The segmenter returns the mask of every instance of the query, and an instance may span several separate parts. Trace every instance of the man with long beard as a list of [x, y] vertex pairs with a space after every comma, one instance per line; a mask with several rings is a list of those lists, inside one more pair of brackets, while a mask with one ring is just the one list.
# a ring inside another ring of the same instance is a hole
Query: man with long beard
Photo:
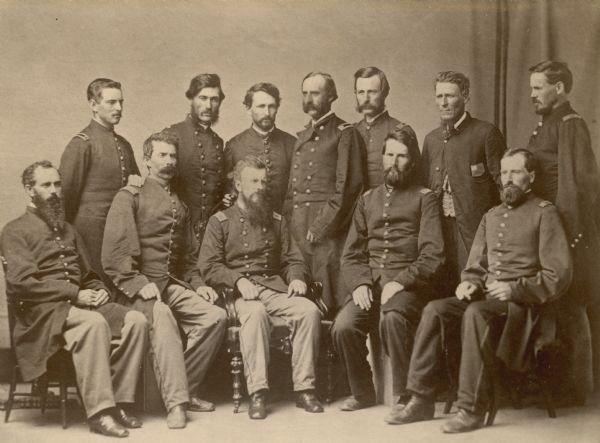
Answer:
[[225, 285], [235, 289], [240, 296], [234, 304], [241, 322], [240, 341], [248, 392], [250, 396], [249, 415], [251, 419], [263, 419], [267, 416], [266, 395], [269, 388], [267, 374], [269, 358], [270, 315], [283, 317], [291, 328], [292, 346], [292, 374], [297, 406], [311, 413], [322, 412], [323, 408], [315, 394], [315, 365], [318, 353], [320, 330], [320, 312], [315, 304], [303, 297], [307, 290], [307, 272], [301, 255], [289, 232], [287, 224], [280, 214], [272, 211], [266, 196], [266, 165], [257, 157], [249, 156], [237, 163], [234, 172], [234, 181], [238, 196], [236, 203], [226, 210], [217, 213], [210, 218], [198, 261], [198, 266], [205, 281], [211, 285]]
[[385, 351], [391, 358], [393, 381], [393, 393], [404, 403], [406, 395], [406, 380], [414, 335], [423, 307], [436, 296], [432, 283], [444, 259], [440, 214], [436, 198], [430, 190], [417, 184], [415, 178], [420, 158], [419, 148], [413, 132], [401, 128], [388, 135], [384, 142], [383, 159], [384, 183], [362, 195], [358, 200], [342, 258], [341, 271], [347, 288], [352, 291], [332, 328], [332, 336], [341, 360], [346, 368], [352, 394], [340, 407], [345, 411], [352, 411], [371, 406], [376, 402], [370, 367], [367, 361], [366, 335], [378, 325]]
[[[168, 413], [167, 424], [170, 428], [181, 428], [186, 426], [185, 407], [188, 411], [205, 412], [214, 410], [214, 404], [198, 398], [198, 390], [219, 348], [225, 333], [226, 315], [224, 310], [214, 305], [217, 295], [215, 291], [204, 284], [196, 268], [198, 246], [186, 207], [171, 188], [171, 183], [176, 173], [177, 157], [177, 140], [170, 132], [152, 134], [144, 143], [144, 162], [148, 169], [148, 177], [141, 187], [126, 186], [117, 194], [108, 214], [102, 252], [102, 262], [106, 273], [118, 289], [118, 301], [144, 313], [152, 324], [150, 338], [155, 376]], [[186, 337], [185, 351], [180, 337], [179, 327]]]
[[185, 94], [190, 103], [190, 112], [185, 120], [171, 126], [168, 130], [173, 132], [178, 138], [178, 155], [177, 176], [174, 184], [182, 200], [189, 209], [193, 228], [197, 241], [201, 244], [208, 219], [213, 212], [216, 206], [220, 203], [226, 189], [226, 173], [224, 160], [223, 141], [211, 128], [219, 120], [219, 109], [225, 97], [221, 85], [220, 77], [216, 74], [199, 74], [191, 80], [189, 87]]
[[133, 403], [141, 362], [146, 350], [147, 322], [143, 315], [111, 302], [107, 288], [92, 270], [81, 238], [72, 225], [65, 221], [60, 175], [49, 161], [40, 161], [31, 165], [23, 171], [22, 182], [32, 201], [24, 215], [6, 225], [0, 239], [0, 252], [5, 265], [6, 293], [16, 309], [16, 322], [13, 333], [17, 359], [24, 381], [33, 380], [45, 373], [49, 359], [62, 347], [71, 353], [78, 384], [91, 431], [114, 437], [127, 437], [127, 428], [138, 428], [142, 423], [128, 410]]
[[442, 427], [443, 432], [454, 433], [469, 431], [479, 428], [490, 405], [489, 392], [497, 359], [510, 370], [521, 371], [532, 368], [534, 352], [555, 339], [551, 320], [555, 301], [566, 291], [571, 281], [572, 271], [569, 248], [557, 209], [549, 202], [536, 197], [530, 189], [535, 177], [535, 163], [532, 153], [523, 149], [506, 151], [501, 161], [502, 203], [486, 213], [479, 225], [461, 282], [455, 290], [456, 297], [433, 301], [426, 306], [416, 334], [407, 387], [413, 395], [405, 407], [392, 409], [386, 420], [391, 424], [404, 424], [433, 418], [437, 379], [443, 360], [443, 341], [450, 340], [460, 341], [462, 346], [457, 407], [459, 412]]

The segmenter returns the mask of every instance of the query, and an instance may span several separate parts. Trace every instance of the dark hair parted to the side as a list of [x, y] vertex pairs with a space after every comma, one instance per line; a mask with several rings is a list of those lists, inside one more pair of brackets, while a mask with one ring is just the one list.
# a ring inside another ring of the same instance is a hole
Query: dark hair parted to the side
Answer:
[[571, 91], [573, 84], [573, 76], [567, 64], [563, 62], [548, 60], [539, 63], [529, 68], [529, 73], [544, 73], [549, 84], [555, 84], [560, 81], [564, 84], [565, 92], [568, 93]]
[[513, 157], [517, 155], [521, 155], [524, 159], [524, 163], [525, 169], [529, 172], [536, 172], [538, 167], [538, 163], [533, 153], [527, 149], [519, 148], [513, 148], [509, 149], [503, 154], [502, 159], [510, 157]]
[[305, 80], [312, 77], [320, 76], [324, 78], [325, 82], [325, 88], [327, 91], [328, 95], [332, 102], [336, 100], [338, 97], [336, 86], [334, 80], [330, 74], [321, 72], [314, 71], [307, 74], [303, 79], [301, 85], [303, 85]]
[[380, 79], [381, 89], [383, 96], [386, 97], [388, 96], [390, 89], [389, 83], [386, 76], [384, 72], [379, 69], [379, 68], [371, 66], [372, 67], [364, 67], [357, 70], [354, 75], [354, 89], [356, 92], [356, 86], [358, 78], [368, 78], [376, 76]]
[[151, 157], [153, 152], [153, 142], [157, 141], [166, 143], [175, 147], [177, 151], [179, 147], [179, 139], [175, 133], [168, 130], [164, 130], [153, 134], [144, 141], [143, 148], [143, 159], [148, 161]]
[[385, 154], [386, 150], [386, 142], [391, 139], [395, 140], [407, 146], [411, 164], [416, 165], [420, 164], [421, 159], [421, 155], [416, 137], [410, 132], [401, 128], [400, 129], [396, 129], [388, 134], [385, 138], [382, 149], [382, 154]]
[[243, 102], [247, 109], [251, 107], [253, 102], [253, 97], [256, 92], [263, 92], [269, 95], [274, 98], [276, 103], [277, 107], [279, 107], [281, 102], [281, 98], [279, 89], [271, 83], [263, 82], [259, 82], [248, 89], [246, 93]]
[[39, 167], [46, 169], [56, 169], [50, 161], [46, 160], [42, 160], [33, 163], [26, 168], [23, 172], [21, 176], [21, 180], [24, 187], [31, 187], [35, 185], [35, 181], [34, 177], [36, 169]]
[[206, 73], [198, 75], [191, 80], [190, 85], [188, 89], [185, 94], [188, 99], [193, 99], [202, 89], [207, 88], [219, 88], [219, 92], [220, 100], [223, 101], [225, 97], [225, 95], [221, 86], [221, 82], [220, 77], [216, 74], [211, 74]]
[[122, 88], [120, 83], [110, 79], [104, 78], [97, 78], [90, 83], [87, 88], [87, 100], [89, 101], [93, 99], [94, 101], [99, 102], [102, 98], [102, 89], [112, 88], [121, 90]]
[[259, 157], [252, 155], [248, 155], [237, 162], [234, 168], [233, 175], [234, 182], [241, 180], [241, 174], [242, 170], [248, 167], [261, 170], [266, 170], [266, 165]]
[[457, 85], [461, 93], [465, 98], [469, 96], [470, 86], [470, 81], [468, 77], [462, 73], [455, 71], [442, 71], [437, 74], [435, 78], [434, 85], [434, 90], [438, 82], [439, 83], [452, 83]]

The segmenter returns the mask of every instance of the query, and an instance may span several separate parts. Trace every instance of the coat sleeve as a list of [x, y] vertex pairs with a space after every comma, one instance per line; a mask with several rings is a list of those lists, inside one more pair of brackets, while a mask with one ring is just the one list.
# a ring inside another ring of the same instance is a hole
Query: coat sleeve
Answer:
[[352, 221], [345, 244], [341, 262], [341, 273], [347, 288], [352, 291], [362, 285], [372, 285], [372, 274], [369, 264], [368, 241], [368, 231], [364, 196], [359, 196], [357, 202]]
[[208, 222], [200, 250], [197, 265], [201, 275], [205, 282], [210, 286], [215, 287], [224, 285], [228, 287], [234, 288], [236, 283], [243, 275], [239, 272], [231, 269], [227, 267], [226, 262], [225, 250], [226, 236], [225, 231], [228, 221], [220, 222], [215, 216], [211, 216]]
[[72, 224], [77, 213], [79, 206], [81, 194], [86, 182], [87, 173], [90, 165], [91, 157], [91, 146], [89, 141], [86, 141], [78, 137], [74, 137], [67, 145], [61, 157], [59, 169], [61, 177], [62, 191], [64, 200], [66, 220]]
[[18, 229], [5, 228], [0, 241], [1, 252], [6, 261], [6, 271], [5, 276], [7, 293], [17, 295], [20, 301], [36, 304], [49, 302], [68, 301], [75, 304], [79, 291], [79, 287], [67, 280], [50, 278], [43, 278], [44, 273], [38, 268], [36, 259], [32, 251], [32, 247], [29, 243], [24, 232]]
[[363, 166], [359, 143], [356, 131], [352, 126], [347, 129], [343, 129], [338, 143], [338, 153], [336, 169], [336, 178], [335, 193], [331, 196], [313, 222], [310, 229], [318, 238], [323, 238], [338, 232], [344, 232], [351, 220], [353, 208], [357, 197], [361, 191], [364, 177]]
[[88, 254], [83, 241], [79, 234], [75, 231], [77, 253], [79, 258], [79, 263], [81, 274], [81, 289], [87, 289], [98, 290], [103, 289], [108, 291], [108, 289], [95, 272], [91, 268]]
[[444, 243], [442, 233], [440, 213], [440, 209], [438, 201], [433, 192], [429, 192], [421, 197], [421, 213], [420, 226], [418, 240], [418, 248], [419, 254], [416, 260], [398, 273], [394, 280], [401, 284], [407, 289], [429, 284], [438, 272], [444, 261]]
[[104, 271], [121, 292], [132, 299], [138, 291], [150, 282], [140, 271], [141, 248], [136, 227], [135, 213], [136, 207], [134, 195], [126, 190], [120, 190], [115, 197], [108, 213], [104, 234], [101, 258]]
[[506, 149], [506, 144], [502, 133], [494, 126], [487, 135], [485, 142], [485, 153], [487, 169], [495, 182], [500, 191], [502, 187], [500, 176], [500, 165], [501, 159]]
[[487, 248], [486, 233], [486, 222], [487, 214], [485, 214], [480, 223], [476, 232], [465, 268], [461, 274], [461, 281], [467, 281], [477, 286], [481, 292], [485, 287], [485, 281], [488, 270]]
[[518, 303], [539, 305], [560, 297], [568, 288], [571, 282], [573, 269], [571, 260], [571, 256], [566, 237], [558, 212], [554, 206], [547, 206], [544, 210], [540, 219], [538, 256], [540, 263], [540, 270], [533, 276], [520, 278], [511, 284], [513, 291], [513, 301]]
[[300, 280], [306, 282], [308, 274], [302, 255], [291, 234], [285, 218], [282, 218], [280, 225], [280, 234], [281, 250], [280, 254], [281, 276], [288, 284], [293, 280]]
[[182, 273], [184, 281], [188, 282], [195, 290], [202, 286], [206, 286], [200, 274], [197, 264], [199, 252], [199, 243], [195, 235], [189, 211], [186, 208], [185, 223], [184, 221], [185, 230], [183, 234], [185, 245], [185, 254], [183, 258], [183, 268]]

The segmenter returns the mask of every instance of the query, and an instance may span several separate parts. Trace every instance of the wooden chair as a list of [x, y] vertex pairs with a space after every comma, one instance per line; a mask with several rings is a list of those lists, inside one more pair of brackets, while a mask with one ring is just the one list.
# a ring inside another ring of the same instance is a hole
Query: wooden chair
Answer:
[[[14, 300], [6, 294], [9, 325], [11, 352], [14, 363], [9, 388], [8, 398], [5, 407], [5, 414], [4, 421], [8, 422], [14, 403], [15, 397], [40, 398], [40, 412], [44, 413], [47, 405], [48, 389], [52, 387], [59, 387], [59, 393], [62, 425], [63, 429], [67, 429], [67, 407], [68, 387], [75, 387], [82, 405], [81, 395], [77, 384], [71, 354], [62, 349], [48, 360], [46, 373], [31, 382], [29, 391], [17, 391], [17, 383], [22, 380], [20, 369], [17, 361], [13, 334], [17, 313], [24, 308], [22, 302]], [[6, 276], [6, 260], [2, 257], [3, 268]]]
[[[228, 353], [231, 358], [230, 363], [232, 378], [234, 414], [238, 412], [242, 401], [243, 363], [239, 339], [240, 321], [235, 307], [236, 293], [232, 288], [223, 288], [221, 294], [225, 303], [228, 321], [227, 338]], [[324, 398], [327, 403], [331, 403], [333, 396], [334, 382], [333, 365], [335, 356], [330, 335], [331, 326], [333, 322], [327, 318], [328, 310], [321, 299], [322, 284], [316, 281], [309, 286], [307, 297], [317, 304], [323, 315], [321, 322], [322, 334], [322, 349], [325, 349], [325, 354], [327, 369], [327, 381]], [[272, 328], [270, 343], [271, 348], [278, 350], [289, 356], [293, 353], [289, 327], [281, 317], [271, 316]]]

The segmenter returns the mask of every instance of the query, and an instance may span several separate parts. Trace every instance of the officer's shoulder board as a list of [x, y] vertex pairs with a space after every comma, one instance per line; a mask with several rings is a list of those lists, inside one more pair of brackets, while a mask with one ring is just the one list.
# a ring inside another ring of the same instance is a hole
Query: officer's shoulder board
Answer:
[[501, 206], [499, 205], [495, 206], [494, 206], [490, 208], [487, 212], [488, 213], [490, 213], [494, 211]]
[[86, 142], [90, 140], [89, 136], [86, 134], [82, 132], [76, 134], [75, 135], [73, 138], [79, 138]]
[[538, 205], [539, 207], [544, 208], [548, 206], [551, 206], [552, 204], [551, 202], [546, 200], [543, 200], [538, 203]]
[[338, 130], [343, 131], [350, 128], [352, 128], [355, 126], [351, 123], [341, 123], [337, 128]]
[[282, 220], [282, 216], [278, 213], [277, 212], [273, 212], [273, 218], [278, 221], [281, 221]]
[[582, 119], [582, 118], [579, 114], [573, 113], [572, 113], [562, 117], [562, 121], [565, 122], [574, 119]]
[[428, 188], [423, 188], [419, 190], [420, 193], [424, 195], [426, 195], [432, 192], [432, 190]]
[[370, 189], [368, 190], [362, 194], [364, 198], [365, 197], [368, 196], [372, 191], [372, 189]]
[[133, 195], [138, 195], [140, 191], [140, 187], [138, 186], [131, 185], [127, 185], [122, 188], [121, 189], [128, 192]]
[[214, 215], [217, 219], [219, 222], [223, 222], [227, 220], [228, 218], [227, 216], [224, 212], [220, 211], [219, 211], [214, 214]]

